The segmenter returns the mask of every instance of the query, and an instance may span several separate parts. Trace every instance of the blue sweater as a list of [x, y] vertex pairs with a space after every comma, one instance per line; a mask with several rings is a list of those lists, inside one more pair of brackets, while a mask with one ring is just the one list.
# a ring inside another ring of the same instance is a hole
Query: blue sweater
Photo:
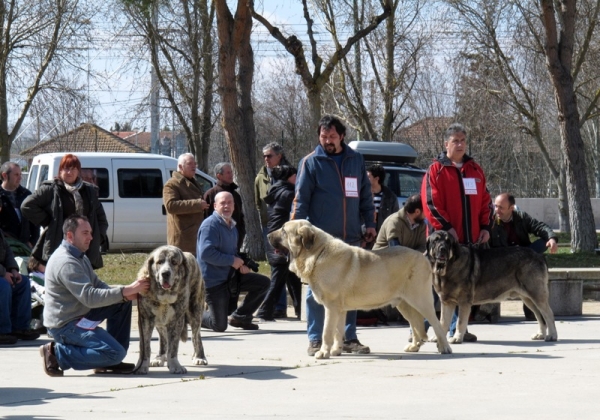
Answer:
[[229, 226], [217, 212], [212, 212], [214, 213], [203, 221], [198, 232], [197, 253], [197, 258], [205, 284], [206, 288], [215, 287], [227, 281], [228, 279], [231, 267], [237, 254], [237, 247], [238, 233], [234, 222]]

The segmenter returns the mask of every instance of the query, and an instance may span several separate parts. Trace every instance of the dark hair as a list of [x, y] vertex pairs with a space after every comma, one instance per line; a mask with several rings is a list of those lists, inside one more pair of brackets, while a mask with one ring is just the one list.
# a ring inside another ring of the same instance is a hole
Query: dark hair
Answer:
[[346, 128], [342, 122], [338, 118], [331, 115], [324, 115], [319, 122], [317, 133], [320, 136], [322, 128], [329, 130], [333, 127], [340, 136], [344, 136], [346, 132]]
[[514, 196], [510, 194], [508, 194], [507, 197], [510, 205], [514, 205], [516, 204]]
[[419, 210], [423, 211], [423, 206], [421, 198], [421, 195], [418, 193], [409, 197], [406, 201], [403, 207], [406, 213], [412, 214], [413, 213], [417, 210]]
[[79, 225], [80, 221], [84, 221], [89, 223], [89, 219], [85, 216], [80, 215], [76, 214], [73, 214], [66, 219], [63, 224], [63, 234], [66, 239], [67, 233], [68, 232], [74, 233]]
[[378, 164], [371, 164], [367, 169], [368, 173], [369, 171], [373, 177], [377, 177], [379, 185], [383, 185], [385, 180], [386, 174], [386, 172], [382, 165]]
[[59, 166], [59, 172], [67, 168], [76, 168], [80, 173], [81, 169], [81, 164], [78, 158], [73, 154], [66, 154], [61, 160]]
[[444, 134], [444, 140], [446, 141], [453, 135], [459, 132], [465, 134], [463, 135], [467, 136], [467, 133], [465, 128], [462, 124], [458, 123], [452, 123], [446, 130]]
[[295, 167], [287, 165], [281, 165], [273, 168], [271, 174], [274, 180], [282, 180], [287, 181], [292, 175], [297, 174], [297, 170]]
[[42, 261], [38, 260], [37, 258], [32, 255], [29, 258], [27, 265], [27, 269], [28, 273], [31, 273], [39, 270], [40, 265], [47, 265]]

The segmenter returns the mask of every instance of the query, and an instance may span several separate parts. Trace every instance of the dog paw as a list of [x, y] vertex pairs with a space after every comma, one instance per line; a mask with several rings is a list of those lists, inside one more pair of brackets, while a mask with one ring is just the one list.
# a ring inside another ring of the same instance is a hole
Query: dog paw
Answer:
[[532, 341], [533, 340], [546, 340], [546, 336], [544, 334], [540, 333], [537, 333], [531, 336]]
[[153, 367], [163, 367], [165, 363], [164, 359], [156, 358], [151, 361], [150, 362], [150, 366]]
[[452, 337], [448, 339], [448, 342], [454, 344], [462, 344], [463, 342], [463, 341], [462, 337]]
[[183, 366], [182, 366], [178, 363], [171, 363], [169, 367], [169, 372], [173, 374], [183, 374], [187, 373], [187, 369]]
[[341, 348], [337, 348], [337, 349], [331, 351], [331, 355], [334, 356], [340, 356], [342, 354], [342, 350]]
[[193, 358], [192, 361], [194, 365], [204, 365], [204, 366], [208, 365], [208, 363], [207, 359], [203, 358]]
[[549, 335], [545, 337], [545, 341], [548, 342], [553, 342], [557, 341], [557, 337], [555, 336], [551, 336]]
[[452, 350], [450, 346], [448, 345], [445, 346], [440, 343], [438, 343], [438, 350], [440, 354], [452, 354]]
[[320, 350], [315, 353], [315, 359], [329, 359], [330, 357], [330, 356], [329, 352], [325, 352]]
[[141, 365], [133, 371], [133, 374], [138, 375], [147, 375], [149, 372], [149, 367], [147, 363], [145, 363]]
[[418, 342], [417, 344], [409, 343], [404, 349], [405, 352], [417, 352], [420, 350], [420, 346]]

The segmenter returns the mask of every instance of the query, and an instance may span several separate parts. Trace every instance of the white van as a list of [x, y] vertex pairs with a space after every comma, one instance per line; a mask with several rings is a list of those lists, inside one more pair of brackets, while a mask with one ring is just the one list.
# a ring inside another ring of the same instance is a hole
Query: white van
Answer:
[[[131, 153], [109, 153], [75, 152], [81, 163], [83, 180], [97, 184], [99, 191], [99, 198], [105, 211], [108, 222], [108, 231], [109, 247], [103, 251], [134, 250], [151, 250], [166, 243], [166, 212], [162, 200], [163, 185], [177, 169], [177, 159], [157, 154]], [[30, 166], [27, 187], [33, 193], [45, 180], [56, 178], [61, 159], [67, 153], [49, 153], [35, 156]], [[196, 170], [196, 178], [204, 192], [216, 184], [216, 180], [202, 171]]]

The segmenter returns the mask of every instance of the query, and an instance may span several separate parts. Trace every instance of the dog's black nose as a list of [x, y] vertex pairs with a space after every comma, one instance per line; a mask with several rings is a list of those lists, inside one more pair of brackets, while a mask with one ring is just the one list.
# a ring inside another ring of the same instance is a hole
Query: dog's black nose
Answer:
[[167, 271], [161, 273], [161, 278], [164, 280], [169, 280], [171, 276], [171, 272]]

